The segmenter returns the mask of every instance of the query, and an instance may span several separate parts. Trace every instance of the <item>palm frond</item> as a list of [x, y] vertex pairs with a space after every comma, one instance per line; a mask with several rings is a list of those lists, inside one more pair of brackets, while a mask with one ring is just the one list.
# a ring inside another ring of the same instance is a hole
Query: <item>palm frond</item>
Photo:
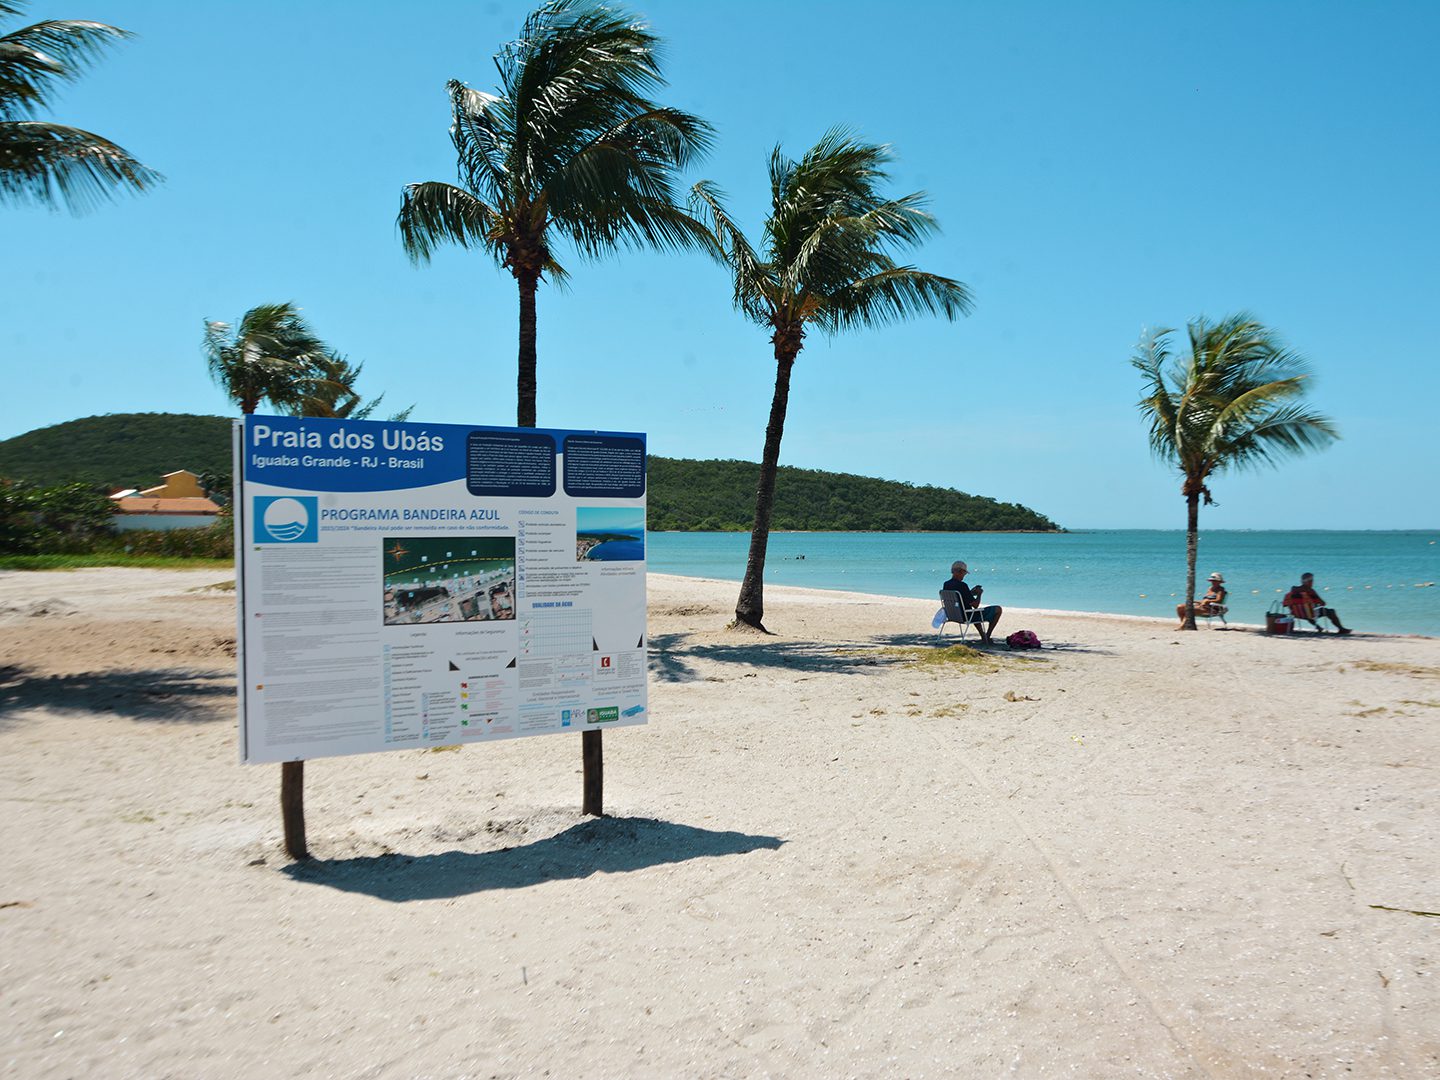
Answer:
[[710, 255], [729, 269], [734, 287], [733, 304], [753, 321], [762, 324], [769, 322], [773, 310], [770, 269], [759, 258], [738, 224], [732, 219], [724, 205], [723, 193], [710, 181], [699, 181], [691, 189], [689, 202], [696, 216], [707, 215], [711, 223], [710, 240], [705, 249]]
[[118, 188], [141, 192], [164, 180], [160, 174], [142, 164], [121, 147], [96, 134], [73, 127], [31, 120], [0, 121], [0, 201], [48, 205], [62, 202], [73, 211], [80, 212], [112, 197]]
[[953, 320], [972, 311], [973, 302], [968, 288], [959, 281], [906, 266], [888, 268], [851, 282], [830, 294], [818, 311], [814, 321], [828, 333], [866, 326], [881, 326], [920, 314], [938, 315]]
[[299, 408], [307, 393], [326, 381], [335, 369], [324, 366], [334, 361], [334, 355], [313, 332], [292, 303], [262, 304], [247, 311], [236, 328], [221, 321], [206, 321], [203, 344], [207, 367], [212, 377], [232, 399], [244, 406], [266, 398], [281, 411]]
[[671, 110], [655, 110], [643, 118], [618, 126], [576, 154], [545, 188], [542, 205], [557, 229], [566, 234], [581, 253], [592, 257], [622, 244], [674, 249], [704, 246], [707, 234], [705, 227], [677, 205], [672, 179], [674, 158], [688, 156], [690, 143], [681, 126], [672, 123]]
[[1152, 453], [1160, 460], [1173, 460], [1177, 452], [1176, 422], [1179, 412], [1178, 404], [1167, 386], [1166, 373], [1173, 361], [1168, 347], [1173, 330], [1159, 329], [1144, 335], [1131, 360], [1132, 365], [1141, 371], [1144, 380], [1142, 394], [1137, 406], [1149, 421], [1148, 438]]
[[621, 10], [589, 0], [549, 0], [529, 15], [519, 36], [494, 57], [499, 83], [496, 94], [474, 90], [453, 79], [447, 86], [453, 117], [451, 136], [457, 151], [460, 187], [424, 183], [407, 187], [400, 216], [401, 239], [414, 262], [428, 259], [439, 242], [485, 247], [518, 277], [539, 272], [558, 282], [566, 277], [547, 237], [552, 230], [567, 238], [582, 256], [597, 256], [620, 246], [701, 247], [709, 240], [705, 228], [676, 203], [675, 173], [708, 149], [713, 129], [695, 116], [654, 103], [645, 95], [664, 84], [659, 65], [659, 41], [647, 26]]
[[714, 186], [701, 184], [692, 189], [691, 202], [708, 213], [717, 248], [733, 276], [735, 305], [756, 321], [770, 323], [789, 341], [803, 340], [803, 324], [812, 322], [828, 332], [887, 323], [919, 314], [938, 314], [951, 320], [972, 310], [973, 299], [967, 286], [954, 279], [896, 263], [888, 252], [917, 245], [938, 226], [924, 207], [926, 196], [918, 192], [892, 199], [880, 191], [892, 153], [886, 145], [863, 143], [845, 128], [833, 128], [797, 161], [775, 146], [768, 161], [772, 208], [762, 231], [762, 258], [724, 211]]
[[[48, 105], [59, 84], [73, 81], [112, 44], [131, 36], [128, 32], [103, 23], [79, 20], [50, 20], [21, 28], [0, 37], [0, 119], [16, 119], [34, 115], [35, 111]], [[17, 9], [0, 10], [0, 15], [16, 13]]]
[[452, 103], [452, 140], [457, 152], [457, 166], [460, 183], [494, 206], [502, 205], [508, 197], [509, 164], [506, 159], [511, 125], [506, 103], [497, 96], [474, 90], [455, 79], [446, 84]]
[[1298, 403], [1308, 387], [1308, 375], [1303, 357], [1285, 348], [1276, 333], [1245, 312], [1212, 323], [1202, 317], [1187, 325], [1189, 352], [1183, 356], [1171, 356], [1167, 345], [1173, 331], [1161, 330], [1143, 338], [1131, 363], [1142, 373], [1143, 387], [1138, 407], [1147, 420], [1152, 453], [1176, 466], [1186, 481], [1182, 490], [1199, 493], [1209, 476], [1223, 471], [1273, 465], [1278, 458], [1324, 447], [1339, 436], [1332, 421]]
[[515, 150], [512, 159], [530, 187], [543, 187], [555, 172], [597, 132], [611, 128], [621, 118], [648, 110], [645, 95], [664, 84], [658, 65], [658, 41], [646, 26], [618, 10], [592, 3], [563, 1], [544, 5], [528, 19], [520, 40], [507, 47], [499, 64], [502, 77], [502, 95], [512, 103], [515, 117]]
[[1225, 440], [1220, 456], [1224, 468], [1235, 470], [1255, 469], [1276, 464], [1277, 459], [1301, 454], [1330, 445], [1339, 438], [1338, 429], [1330, 419], [1296, 404], [1275, 408], [1254, 422], [1234, 437]]
[[414, 263], [428, 261], [440, 243], [455, 243], [462, 247], [483, 247], [493, 251], [498, 250], [501, 224], [492, 208], [474, 194], [456, 186], [434, 181], [409, 185], [405, 189], [397, 223], [405, 250]]

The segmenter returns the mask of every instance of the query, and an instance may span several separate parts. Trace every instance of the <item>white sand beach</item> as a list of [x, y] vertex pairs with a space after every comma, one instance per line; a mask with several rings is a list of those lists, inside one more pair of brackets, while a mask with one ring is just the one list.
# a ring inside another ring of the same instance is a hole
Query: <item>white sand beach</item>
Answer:
[[109, 569], [0, 575], [0, 988], [0, 1073], [15, 1077], [1314, 1077], [1440, 1077], [1440, 918], [1440, 850], [1440, 640], [1372, 635], [1272, 637], [1242, 629], [1176, 633], [1168, 622], [1008, 610], [1001, 630], [1034, 629], [1048, 647], [1034, 654], [935, 648], [934, 602], [768, 588], [766, 637], [727, 631], [734, 583], [650, 576], [651, 724], [606, 735], [606, 819], [581, 818], [580, 739], [560, 735], [450, 751], [409, 751], [311, 762], [306, 771], [311, 864], [292, 865], [280, 849], [279, 768], [236, 763], [233, 593], [210, 590], [215, 572]]

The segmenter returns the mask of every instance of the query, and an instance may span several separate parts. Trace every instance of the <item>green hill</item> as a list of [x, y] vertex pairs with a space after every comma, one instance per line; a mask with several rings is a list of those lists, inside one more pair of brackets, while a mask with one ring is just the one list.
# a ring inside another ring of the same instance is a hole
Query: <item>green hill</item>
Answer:
[[[854, 475], [780, 466], [777, 475], [772, 529], [804, 531], [1059, 531], [1054, 522], [1027, 507], [939, 487], [921, 486]], [[648, 526], [653, 530], [750, 530], [760, 465], [734, 460], [696, 460], [649, 458]]]
[[163, 474], [182, 468], [198, 474], [212, 472], [228, 475], [232, 470], [230, 418], [187, 414], [135, 413], [87, 417], [26, 433], [0, 442], [0, 477], [50, 485], [80, 480], [115, 488], [158, 485]]
[[[0, 442], [0, 477], [52, 484], [81, 479], [114, 488], [153, 486], [163, 473], [182, 468], [225, 475], [231, 471], [230, 419], [216, 416], [146, 413], [90, 417], [41, 429]], [[933, 486], [919, 486], [861, 476], [781, 466], [777, 475], [774, 530], [844, 531], [1056, 531], [1056, 524], [1022, 505]], [[753, 462], [676, 459], [649, 457], [648, 525], [654, 531], [749, 531], [759, 467]]]

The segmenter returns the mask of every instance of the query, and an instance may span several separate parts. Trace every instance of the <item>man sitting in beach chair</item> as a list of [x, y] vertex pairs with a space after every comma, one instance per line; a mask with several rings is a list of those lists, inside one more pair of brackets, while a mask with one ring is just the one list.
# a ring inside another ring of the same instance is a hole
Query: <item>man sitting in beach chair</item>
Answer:
[[[970, 624], [980, 628], [982, 643], [991, 644], [994, 629], [1004, 609], [997, 605], [981, 606], [982, 586], [969, 586], [963, 581], [969, 570], [965, 562], [956, 560], [952, 565], [952, 577], [941, 586], [941, 599], [945, 606], [947, 620], [960, 623], [962, 639]], [[944, 593], [954, 593], [954, 597], [946, 597]]]
[[1282, 602], [1290, 611], [1297, 623], [1302, 620], [1309, 622], [1318, 632], [1324, 632], [1318, 621], [1321, 617], [1329, 619], [1336, 627], [1340, 635], [1348, 635], [1353, 631], [1344, 627], [1337, 613], [1333, 608], [1325, 606], [1323, 600], [1313, 587], [1313, 573], [1302, 573], [1301, 584], [1294, 586], [1285, 596]]

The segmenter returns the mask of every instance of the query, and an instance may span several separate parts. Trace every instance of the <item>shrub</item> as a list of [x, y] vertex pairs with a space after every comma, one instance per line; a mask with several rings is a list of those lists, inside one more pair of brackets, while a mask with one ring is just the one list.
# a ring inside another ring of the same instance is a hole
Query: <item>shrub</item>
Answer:
[[20, 482], [0, 480], [0, 552], [16, 554], [37, 553], [79, 553], [94, 550], [95, 544], [110, 535], [114, 509], [102, 489], [81, 482], [45, 487]]
[[116, 553], [183, 558], [234, 559], [233, 520], [227, 506], [209, 527], [158, 531], [141, 530], [114, 533], [115, 507], [102, 490], [81, 482], [48, 487], [0, 480], [0, 554], [22, 555], [39, 554], [55, 555]]
[[231, 516], [222, 514], [216, 523], [205, 528], [190, 528], [158, 531], [146, 530], [129, 531], [109, 537], [105, 542], [105, 550], [124, 550], [127, 554], [212, 559], [230, 559], [234, 558], [233, 527]]

